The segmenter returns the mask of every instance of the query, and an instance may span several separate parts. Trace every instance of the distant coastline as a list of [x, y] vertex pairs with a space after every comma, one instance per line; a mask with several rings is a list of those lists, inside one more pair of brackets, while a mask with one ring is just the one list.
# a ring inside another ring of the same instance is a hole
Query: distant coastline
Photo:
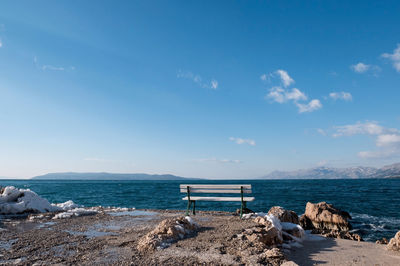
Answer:
[[33, 177], [32, 180], [143, 180], [201, 180], [197, 178], [189, 178], [183, 177], [167, 174], [161, 175], [155, 174], [153, 175], [141, 173], [126, 174], [120, 173], [108, 173], [104, 172], [96, 173], [86, 173], [68, 172], [63, 173], [51, 173], [43, 175]]

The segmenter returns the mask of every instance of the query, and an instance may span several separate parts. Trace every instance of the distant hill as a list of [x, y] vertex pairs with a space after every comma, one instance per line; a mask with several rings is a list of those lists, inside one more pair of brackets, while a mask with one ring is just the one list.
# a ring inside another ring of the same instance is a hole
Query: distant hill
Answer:
[[400, 178], [400, 163], [395, 163], [397, 164], [388, 165], [381, 168], [367, 167], [334, 168], [326, 167], [319, 167], [307, 169], [303, 169], [294, 171], [274, 171], [267, 175], [260, 178], [261, 179], [342, 179], [353, 179], [376, 178]]
[[187, 178], [168, 174], [164, 175], [152, 175], [140, 173], [131, 174], [109, 173], [102, 172], [100, 173], [85, 173], [67, 172], [65, 173], [49, 173], [44, 175], [38, 176], [33, 177], [32, 179], [39, 180], [193, 180], [196, 178]]

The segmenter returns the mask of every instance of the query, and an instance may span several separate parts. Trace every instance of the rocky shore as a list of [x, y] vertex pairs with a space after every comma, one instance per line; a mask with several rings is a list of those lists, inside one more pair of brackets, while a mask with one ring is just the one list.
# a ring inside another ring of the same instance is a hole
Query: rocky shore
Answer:
[[[400, 232], [386, 245], [364, 242], [350, 233], [349, 215], [325, 203], [314, 204], [308, 203], [304, 215], [299, 217], [296, 213], [278, 206], [272, 207], [268, 213], [248, 213], [243, 220], [231, 213], [223, 212], [202, 212], [192, 217], [184, 217], [182, 211], [97, 209], [96, 213], [62, 219], [54, 219], [56, 213], [34, 214], [23, 217], [2, 220], [0, 232], [0, 265], [46, 265], [50, 264], [71, 265], [79, 264], [84, 265], [195, 265], [199, 264], [212, 265], [313, 265], [318, 264], [335, 265], [339, 256], [344, 265], [364, 265], [365, 260], [384, 262], [388, 265], [400, 264]], [[326, 237], [309, 233], [313, 232], [325, 233]], [[337, 239], [332, 237], [351, 239], [358, 241]], [[302, 230], [310, 227], [311, 232]]]
[[83, 208], [70, 201], [60, 204], [51, 204], [30, 190], [19, 190], [12, 187], [1, 190], [0, 213], [4, 215], [0, 218], [0, 265], [46, 265], [50, 264], [67, 265], [199, 265], [319, 265], [400, 265], [400, 231], [390, 240], [382, 239], [376, 243], [366, 242], [359, 235], [352, 233], [351, 218], [350, 214], [325, 202], [315, 203], [307, 202], [303, 216], [299, 216], [293, 211], [275, 205], [266, 213], [254, 213], [248, 209], [242, 220], [236, 213], [208, 211], [201, 211], [194, 217], [183, 216], [183, 211], [159, 210], [139, 210], [123, 208], [105, 208], [101, 207]]

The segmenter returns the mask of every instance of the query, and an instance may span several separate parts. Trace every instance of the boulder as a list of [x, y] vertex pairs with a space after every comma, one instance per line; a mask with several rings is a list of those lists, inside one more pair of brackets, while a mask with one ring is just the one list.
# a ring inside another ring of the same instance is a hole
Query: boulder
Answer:
[[[243, 234], [247, 240], [253, 243], [259, 242], [269, 247], [278, 245], [282, 244], [282, 238], [281, 234], [278, 230], [278, 229], [273, 226], [272, 223], [265, 219], [261, 224], [265, 226], [260, 227], [256, 227], [245, 229], [243, 232]], [[260, 220], [265, 218], [260, 217], [259, 222]]]
[[289, 210], [287, 210], [279, 206], [273, 206], [268, 212], [269, 215], [273, 215], [278, 218], [281, 222], [287, 222], [295, 224], [299, 224], [299, 218], [297, 214], [293, 211]]
[[172, 243], [184, 238], [189, 235], [195, 232], [198, 228], [197, 224], [193, 222], [192, 218], [188, 217], [183, 217], [176, 219], [168, 219], [164, 220], [153, 230], [140, 239], [137, 246], [138, 250], [142, 252], [149, 251], [153, 250], [157, 248], [163, 248], [167, 247]]
[[[352, 229], [351, 225], [347, 220], [352, 218], [349, 213], [340, 210], [336, 208], [332, 205], [325, 202], [322, 202], [315, 204], [308, 202], [305, 211], [304, 216], [306, 217], [301, 217], [301, 222], [304, 229], [315, 229], [327, 230], [348, 231]], [[312, 228], [310, 227], [312, 223]]]
[[400, 231], [398, 231], [394, 237], [390, 239], [390, 240], [387, 246], [387, 249], [395, 251], [400, 251]]

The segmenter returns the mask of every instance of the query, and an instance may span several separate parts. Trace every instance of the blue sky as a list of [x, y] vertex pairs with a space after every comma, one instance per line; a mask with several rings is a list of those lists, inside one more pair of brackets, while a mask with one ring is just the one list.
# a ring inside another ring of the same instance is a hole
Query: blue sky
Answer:
[[0, 5], [0, 176], [24, 178], [49, 172], [80, 171], [167, 173], [185, 176], [215, 178], [247, 178], [261, 176], [275, 170], [289, 170], [320, 166], [345, 167], [361, 165], [380, 166], [400, 161], [400, 1], [103, 1], [35, 1], [3, 1]]

